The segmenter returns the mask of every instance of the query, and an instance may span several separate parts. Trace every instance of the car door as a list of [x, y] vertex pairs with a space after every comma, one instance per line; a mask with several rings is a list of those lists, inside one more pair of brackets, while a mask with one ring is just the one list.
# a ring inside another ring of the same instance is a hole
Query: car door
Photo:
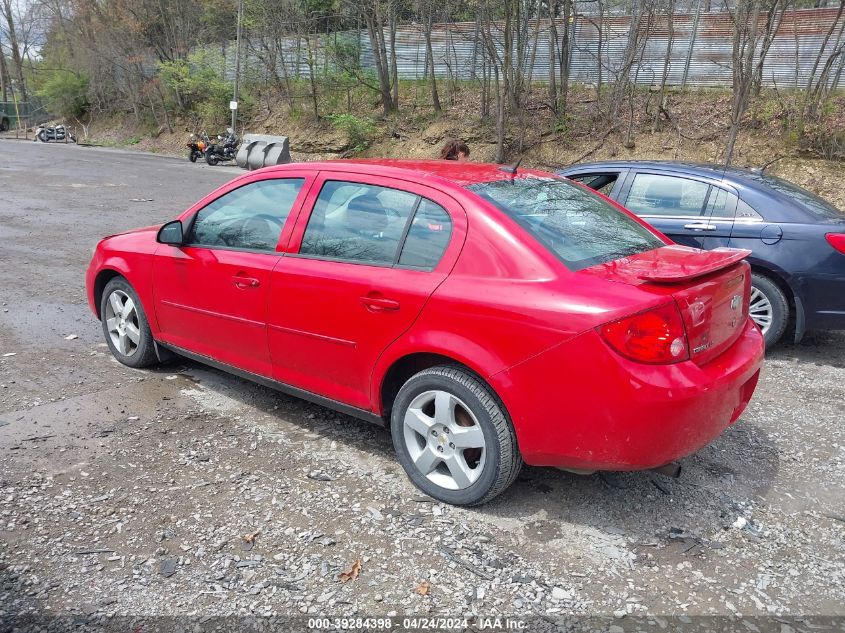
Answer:
[[296, 213], [290, 214], [301, 205], [311, 175], [301, 173], [279, 178], [265, 177], [238, 185], [183, 218], [185, 240], [182, 246], [160, 245], [156, 252], [153, 267], [154, 303], [162, 341], [253, 373], [272, 376], [266, 333], [266, 315], [270, 276], [281, 255], [279, 245], [289, 238]]
[[711, 184], [704, 211], [706, 237], [703, 241], [703, 248], [709, 249], [728, 246], [734, 229], [739, 199], [732, 187], [723, 183], [717, 184]]
[[370, 380], [374, 364], [385, 348], [412, 325], [432, 292], [445, 279], [463, 243], [466, 221], [463, 209], [450, 196], [416, 183], [346, 173], [322, 172], [308, 197], [290, 245], [290, 253], [281, 259], [272, 274], [268, 324], [269, 348], [277, 380], [362, 409], [370, 410]]
[[617, 201], [623, 188], [628, 170], [626, 169], [602, 169], [583, 172], [574, 172], [570, 173], [564, 172], [567, 178], [585, 185], [598, 192]]
[[707, 182], [673, 173], [665, 173], [649, 170], [634, 170], [620, 195], [619, 201], [627, 208], [672, 239], [677, 243], [697, 248], [705, 248], [705, 241], [711, 230], [704, 213], [710, 186]]

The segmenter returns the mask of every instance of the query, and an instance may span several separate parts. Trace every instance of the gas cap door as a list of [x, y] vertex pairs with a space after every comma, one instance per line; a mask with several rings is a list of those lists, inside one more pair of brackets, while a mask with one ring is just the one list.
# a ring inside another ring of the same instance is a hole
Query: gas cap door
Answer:
[[768, 224], [763, 227], [760, 234], [760, 238], [762, 242], [768, 245], [772, 245], [778, 243], [781, 239], [783, 235], [783, 232], [780, 226], [773, 224]]

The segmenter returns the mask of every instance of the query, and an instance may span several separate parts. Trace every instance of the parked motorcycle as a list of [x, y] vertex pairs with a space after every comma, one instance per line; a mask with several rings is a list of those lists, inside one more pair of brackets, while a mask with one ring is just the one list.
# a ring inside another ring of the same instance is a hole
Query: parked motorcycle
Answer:
[[55, 126], [47, 126], [42, 124], [37, 127], [34, 140], [44, 142], [56, 141], [59, 142], [66, 142], [66, 140], [70, 140], [72, 142], [76, 142], [76, 138], [66, 126], [62, 124]]
[[189, 141], [186, 145], [189, 149], [188, 158], [192, 163], [205, 156], [205, 153], [210, 144], [209, 136], [204, 132], [198, 138], [196, 134], [191, 134]]
[[210, 166], [215, 166], [220, 162], [231, 161], [235, 159], [240, 140], [232, 128], [227, 128], [226, 136], [218, 135], [218, 142], [210, 145], [207, 149], [205, 155], [206, 161]]

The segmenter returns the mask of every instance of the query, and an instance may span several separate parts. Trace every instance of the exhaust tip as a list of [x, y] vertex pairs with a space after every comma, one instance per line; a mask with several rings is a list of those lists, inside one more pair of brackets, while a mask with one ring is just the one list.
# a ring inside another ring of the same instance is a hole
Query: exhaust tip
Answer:
[[680, 477], [682, 470], [682, 466], [677, 462], [670, 462], [670, 463], [651, 469], [651, 471], [664, 475], [671, 478], [676, 479]]

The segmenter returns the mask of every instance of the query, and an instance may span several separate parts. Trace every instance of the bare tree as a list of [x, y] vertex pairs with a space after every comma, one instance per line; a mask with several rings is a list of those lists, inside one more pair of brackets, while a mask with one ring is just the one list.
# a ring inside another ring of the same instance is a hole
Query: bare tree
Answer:
[[[24, 71], [25, 39], [21, 36], [24, 28], [25, 10], [23, 12], [20, 3], [15, 0], [0, 0], [0, 11], [5, 24], [3, 30], [10, 54], [16, 77], [17, 91], [21, 100], [26, 101], [28, 97]], [[0, 54], [4, 54], [0, 48]]]

